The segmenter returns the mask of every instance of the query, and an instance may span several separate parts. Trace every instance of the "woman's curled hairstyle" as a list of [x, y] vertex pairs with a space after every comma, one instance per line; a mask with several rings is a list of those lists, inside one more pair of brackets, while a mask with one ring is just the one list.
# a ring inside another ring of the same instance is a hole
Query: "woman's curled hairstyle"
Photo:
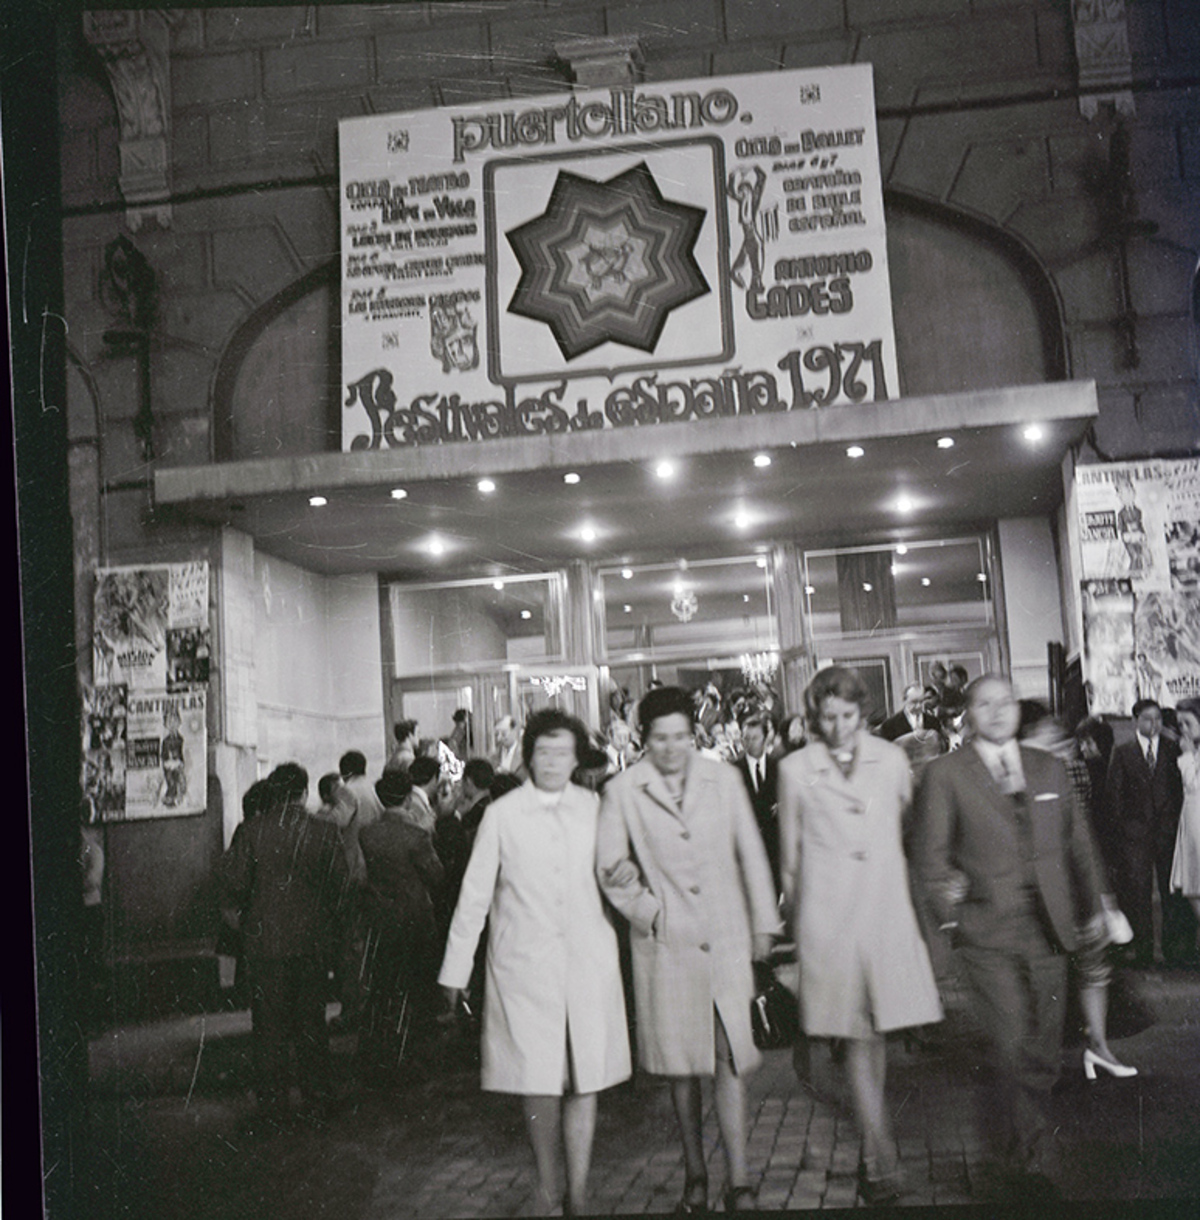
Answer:
[[539, 738], [566, 729], [574, 735], [576, 746], [576, 761], [582, 759], [591, 744], [586, 726], [577, 718], [557, 708], [545, 708], [532, 713], [527, 720], [522, 739], [522, 757], [525, 769], [531, 774], [531, 761], [535, 745]]

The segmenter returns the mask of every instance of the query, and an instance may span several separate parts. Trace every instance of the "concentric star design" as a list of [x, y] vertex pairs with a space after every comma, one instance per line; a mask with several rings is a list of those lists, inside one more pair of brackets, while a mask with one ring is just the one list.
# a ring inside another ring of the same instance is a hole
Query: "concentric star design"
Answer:
[[508, 308], [512, 313], [546, 323], [568, 361], [610, 340], [653, 353], [671, 310], [711, 291], [692, 253], [705, 217], [705, 210], [664, 199], [645, 161], [602, 183], [560, 170], [544, 213], [506, 234], [523, 272]]

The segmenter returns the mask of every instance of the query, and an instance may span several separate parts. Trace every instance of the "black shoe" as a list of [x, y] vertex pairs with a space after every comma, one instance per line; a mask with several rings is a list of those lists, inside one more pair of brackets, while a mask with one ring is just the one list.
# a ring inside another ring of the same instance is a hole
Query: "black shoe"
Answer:
[[727, 1213], [756, 1210], [757, 1203], [755, 1189], [748, 1185], [727, 1187], [724, 1196], [724, 1206]]
[[868, 1176], [866, 1165], [860, 1163], [858, 1171], [858, 1193], [866, 1206], [885, 1206], [898, 1200], [903, 1192], [903, 1182], [902, 1175], [898, 1167], [892, 1171], [876, 1176]]
[[707, 1178], [690, 1178], [685, 1181], [684, 1193], [674, 1209], [674, 1215], [703, 1215], [708, 1213], [707, 1191], [708, 1187]]

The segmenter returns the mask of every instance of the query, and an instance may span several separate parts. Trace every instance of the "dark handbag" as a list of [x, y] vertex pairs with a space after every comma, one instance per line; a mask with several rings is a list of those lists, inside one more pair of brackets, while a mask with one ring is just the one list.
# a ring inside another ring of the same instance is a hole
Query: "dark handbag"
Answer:
[[784, 1049], [794, 1045], [800, 1034], [798, 1009], [796, 997], [778, 981], [771, 966], [763, 961], [754, 963], [756, 991], [751, 1003], [751, 1021], [753, 1038], [756, 1046], [762, 1050]]

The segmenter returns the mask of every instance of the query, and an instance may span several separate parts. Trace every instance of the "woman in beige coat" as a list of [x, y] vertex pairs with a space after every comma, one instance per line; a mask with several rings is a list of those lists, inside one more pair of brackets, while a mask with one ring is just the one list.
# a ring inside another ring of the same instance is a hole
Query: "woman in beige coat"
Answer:
[[701, 1131], [701, 1077], [714, 1077], [715, 1105], [728, 1168], [727, 1209], [744, 1210], [754, 1206], [745, 1159], [746, 1121], [744, 1077], [761, 1062], [750, 1025], [750, 1005], [754, 992], [751, 958], [766, 958], [777, 926], [774, 887], [765, 851], [741, 777], [729, 764], [700, 757], [693, 749], [694, 713], [691, 697], [683, 689], [666, 687], [650, 691], [638, 706], [645, 759], [608, 781], [601, 810], [597, 862], [601, 885], [609, 899], [630, 921], [640, 1064], [649, 1072], [669, 1076], [684, 1148], [686, 1183], [680, 1211], [703, 1212], [707, 1205], [707, 1181]]
[[863, 1140], [860, 1190], [867, 1203], [891, 1202], [901, 1193], [896, 1147], [884, 1101], [886, 1065], [885, 1031], [940, 1021], [942, 1011], [927, 952], [911, 901], [908, 871], [902, 844], [902, 821], [911, 801], [911, 778], [904, 750], [867, 732], [863, 710], [867, 692], [856, 672], [838, 666], [818, 671], [804, 696], [814, 737], [806, 747], [784, 758], [779, 767], [781, 868], [785, 899], [796, 915], [796, 940], [800, 969], [800, 1007], [804, 1029], [809, 1036], [846, 1039], [849, 1086]]
[[530, 716], [521, 746], [530, 781], [489, 806], [479, 826], [453, 918], [439, 981], [455, 1007], [471, 975], [476, 946], [486, 918], [489, 922], [482, 1050], [482, 1089], [521, 1095], [539, 1178], [537, 1210], [545, 1215], [560, 1205], [564, 1148], [568, 1213], [582, 1214], [595, 1125], [597, 1092], [629, 1078], [631, 1065], [616, 936], [595, 879], [595, 852], [598, 803], [595, 795], [568, 782], [579, 756], [588, 745], [585, 726], [555, 708]]

